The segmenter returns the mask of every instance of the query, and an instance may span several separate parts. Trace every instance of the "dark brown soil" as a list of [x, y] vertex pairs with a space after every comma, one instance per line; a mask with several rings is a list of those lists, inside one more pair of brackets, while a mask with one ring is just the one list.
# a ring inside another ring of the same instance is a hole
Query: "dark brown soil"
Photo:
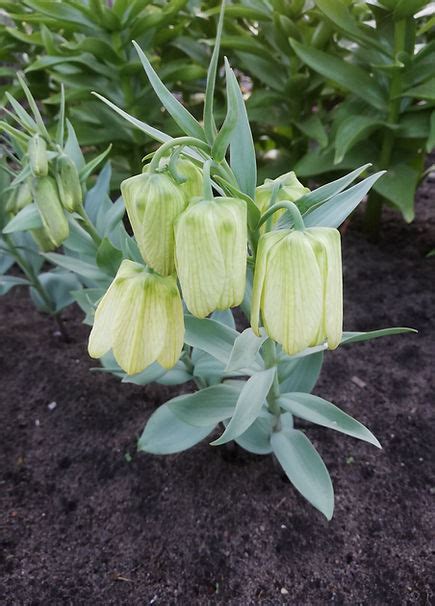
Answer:
[[24, 291], [16, 290], [0, 300], [1, 436], [2, 559], [3, 605], [12, 606], [192, 604], [269, 605], [392, 605], [433, 603], [431, 581], [434, 477], [433, 420], [434, 391], [435, 258], [424, 258], [435, 242], [434, 199], [429, 200], [429, 183], [420, 190], [417, 222], [407, 227], [396, 214], [385, 211], [383, 237], [377, 245], [368, 243], [355, 226], [345, 236], [346, 327], [355, 331], [395, 325], [411, 325], [421, 333], [392, 337], [344, 348], [329, 354], [316, 393], [334, 401], [370, 427], [383, 444], [383, 451], [329, 430], [312, 427], [306, 428], [330, 468], [336, 491], [336, 511], [330, 524], [297, 494], [270, 457], [255, 456], [234, 448], [211, 448], [205, 443], [177, 456], [159, 457], [134, 452], [136, 440], [152, 410], [174, 392], [154, 385], [145, 389], [120, 383], [112, 376], [88, 372], [93, 365], [85, 350], [88, 328], [80, 324], [80, 313], [73, 308], [65, 314], [66, 326], [74, 338], [71, 344], [62, 343], [49, 319], [35, 312]]

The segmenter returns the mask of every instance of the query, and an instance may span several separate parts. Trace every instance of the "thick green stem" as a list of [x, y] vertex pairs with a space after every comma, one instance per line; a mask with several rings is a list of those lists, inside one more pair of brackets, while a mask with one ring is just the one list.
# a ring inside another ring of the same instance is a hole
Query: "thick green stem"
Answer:
[[293, 202], [287, 201], [281, 201], [272, 205], [262, 216], [258, 224], [258, 228], [267, 221], [270, 216], [276, 212], [281, 209], [286, 209], [291, 215], [294, 225], [294, 229], [300, 231], [304, 231], [305, 227], [302, 216], [297, 206]]
[[[402, 71], [398, 69], [394, 71], [390, 82], [388, 107], [387, 124], [392, 126], [396, 124], [399, 118], [401, 101], [400, 94], [402, 90]], [[378, 236], [382, 211], [383, 199], [378, 193], [372, 192], [369, 197], [365, 214], [365, 229], [368, 234], [375, 238]], [[387, 126], [385, 131], [378, 163], [378, 169], [388, 169], [391, 161], [391, 157], [394, 146], [395, 136], [393, 129]], [[397, 54], [405, 50], [406, 41], [407, 23], [406, 19], [395, 21], [394, 30], [394, 58], [396, 58]]]
[[91, 221], [88, 216], [84, 208], [83, 207], [77, 211], [81, 219], [83, 227], [91, 237], [94, 241], [97, 246], [99, 246], [102, 240]]
[[150, 172], [154, 172], [158, 169], [160, 160], [165, 156], [172, 147], [183, 146], [189, 146], [196, 147], [210, 153], [210, 146], [203, 141], [194, 137], [185, 136], [176, 138], [169, 141], [160, 146], [154, 154], [149, 166]]
[[[277, 426], [279, 423], [279, 418], [281, 414], [281, 409], [278, 402], [280, 395], [280, 391], [277, 373], [277, 368], [276, 370], [274, 378], [270, 391], [267, 396], [267, 400], [269, 412], [277, 417]], [[266, 368], [271, 368], [276, 367], [277, 363], [276, 347], [275, 342], [271, 339], [267, 339], [263, 345], [263, 357]]]

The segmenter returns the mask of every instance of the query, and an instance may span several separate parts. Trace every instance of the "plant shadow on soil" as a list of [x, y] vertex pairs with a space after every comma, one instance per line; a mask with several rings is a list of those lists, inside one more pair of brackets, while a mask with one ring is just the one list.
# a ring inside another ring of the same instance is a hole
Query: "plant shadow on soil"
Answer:
[[434, 594], [431, 584], [431, 503], [435, 485], [431, 463], [433, 459], [434, 342], [435, 304], [434, 258], [424, 258], [435, 242], [433, 207], [434, 183], [427, 181], [420, 190], [415, 223], [406, 226], [396, 214], [385, 210], [381, 242], [370, 245], [359, 231], [359, 218], [344, 237], [345, 323], [347, 330], [366, 330], [394, 325], [417, 327], [419, 335], [402, 335], [346, 347], [328, 355], [315, 393], [333, 401], [367, 425], [382, 442], [383, 451], [326, 429], [303, 425], [330, 469], [336, 493], [336, 510], [330, 524], [295, 492], [271, 458], [251, 455], [234, 446], [211, 448], [206, 441], [191, 450], [168, 458], [136, 453], [136, 440], [152, 410], [178, 391], [156, 386], [120, 385], [116, 377], [88, 371], [94, 364], [86, 355], [87, 327], [81, 324], [81, 313], [73, 307], [65, 312], [65, 324], [74, 341], [66, 345], [56, 334], [51, 320], [35, 312], [25, 291], [17, 289], [0, 300], [1, 434], [1, 494], [3, 520], [0, 538], [3, 605], [60, 605], [231, 604], [238, 605], [397, 604], [430, 604]]

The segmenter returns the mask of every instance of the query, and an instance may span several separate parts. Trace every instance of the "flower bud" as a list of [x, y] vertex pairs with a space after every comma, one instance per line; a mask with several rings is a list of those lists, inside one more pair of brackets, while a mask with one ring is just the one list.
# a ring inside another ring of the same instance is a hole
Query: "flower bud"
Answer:
[[28, 144], [28, 155], [33, 176], [43, 177], [48, 175], [48, 167], [47, 148], [45, 140], [38, 134], [35, 134], [30, 140]]
[[202, 171], [190, 160], [183, 157], [179, 157], [176, 162], [175, 166], [178, 174], [187, 180], [179, 186], [185, 195], [188, 204], [193, 198], [202, 196], [203, 190], [203, 178]]
[[[266, 179], [263, 185], [256, 187], [255, 203], [262, 214], [269, 208], [273, 190], [277, 182], [281, 184], [275, 202], [286, 200], [286, 201], [295, 202], [304, 195], [311, 191], [302, 185], [293, 171], [274, 179]], [[273, 214], [272, 221], [272, 225], [275, 225], [286, 209], [282, 209]]]
[[34, 199], [39, 211], [40, 216], [47, 235], [55, 247], [59, 247], [69, 234], [69, 226], [61, 204], [59, 198], [55, 181], [50, 177], [42, 177], [40, 178], [35, 178], [33, 182]]
[[335, 349], [341, 341], [343, 308], [342, 295], [342, 276], [340, 235], [337, 229], [323, 227], [307, 228], [304, 232], [285, 230], [269, 232], [261, 236], [258, 247], [252, 297], [251, 326], [258, 335], [260, 310], [266, 333], [281, 345], [287, 354], [293, 355], [309, 347], [322, 344], [326, 341], [329, 349]]
[[223, 310], [240, 304], [244, 297], [246, 275], [247, 241], [247, 210], [245, 201], [232, 198], [216, 198], [212, 200], [203, 200], [192, 204], [179, 218], [175, 227], [176, 253], [176, 265], [184, 299], [189, 310], [193, 315], [202, 318], [215, 310]]
[[174, 222], [186, 206], [185, 195], [167, 173], [143, 173], [127, 179], [121, 183], [121, 190], [131, 225], [143, 258], [153, 269], [162, 275], [170, 275], [175, 271], [174, 250]]
[[50, 252], [56, 249], [56, 247], [48, 236], [46, 231], [44, 227], [39, 228], [30, 230], [30, 233], [39, 250], [42, 252]]
[[15, 215], [32, 202], [32, 194], [30, 186], [28, 182], [24, 181], [17, 186], [12, 189], [7, 200], [5, 207], [6, 212], [11, 213]]
[[151, 272], [140, 264], [128, 260], [124, 260], [108, 290], [99, 303], [96, 310], [94, 323], [89, 339], [88, 350], [91, 357], [99, 358], [112, 349], [116, 361], [127, 374], [136, 374], [156, 361], [164, 368], [168, 369], [174, 366], [178, 360], [183, 346], [184, 334], [184, 324], [182, 303], [174, 276], [163, 277]]
[[60, 199], [63, 206], [68, 212], [72, 212], [80, 210], [82, 206], [83, 195], [78, 172], [75, 164], [66, 154], [62, 154], [57, 158], [56, 169], [57, 167], [56, 180]]
[[25, 181], [19, 185], [17, 189], [15, 204], [16, 210], [17, 213], [27, 206], [31, 203], [33, 198], [30, 183], [27, 181]]

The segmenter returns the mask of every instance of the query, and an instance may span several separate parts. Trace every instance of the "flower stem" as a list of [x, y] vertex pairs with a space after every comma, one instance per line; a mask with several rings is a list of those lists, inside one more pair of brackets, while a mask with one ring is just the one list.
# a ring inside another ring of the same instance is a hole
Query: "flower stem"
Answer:
[[263, 357], [266, 368], [270, 368], [275, 367], [275, 373], [273, 383], [267, 396], [267, 400], [269, 412], [277, 417], [277, 425], [279, 425], [279, 418], [281, 414], [281, 409], [278, 402], [280, 395], [280, 391], [276, 365], [277, 365], [276, 344], [271, 338], [267, 339], [263, 345]]
[[149, 166], [150, 172], [154, 172], [158, 169], [161, 158], [165, 156], [172, 147], [183, 146], [191, 146], [196, 147], [210, 153], [210, 146], [203, 141], [194, 137], [185, 136], [173, 139], [167, 142], [160, 146], [154, 154]]
[[281, 209], [286, 209], [291, 215], [294, 225], [294, 229], [300, 231], [304, 231], [305, 227], [302, 216], [297, 206], [293, 202], [287, 201], [281, 201], [272, 205], [261, 217], [258, 226], [259, 229], [262, 224], [266, 222], [270, 216], [276, 212]]
[[102, 240], [88, 216], [83, 206], [77, 211], [79, 215], [84, 228], [94, 241], [97, 246], [99, 246]]

